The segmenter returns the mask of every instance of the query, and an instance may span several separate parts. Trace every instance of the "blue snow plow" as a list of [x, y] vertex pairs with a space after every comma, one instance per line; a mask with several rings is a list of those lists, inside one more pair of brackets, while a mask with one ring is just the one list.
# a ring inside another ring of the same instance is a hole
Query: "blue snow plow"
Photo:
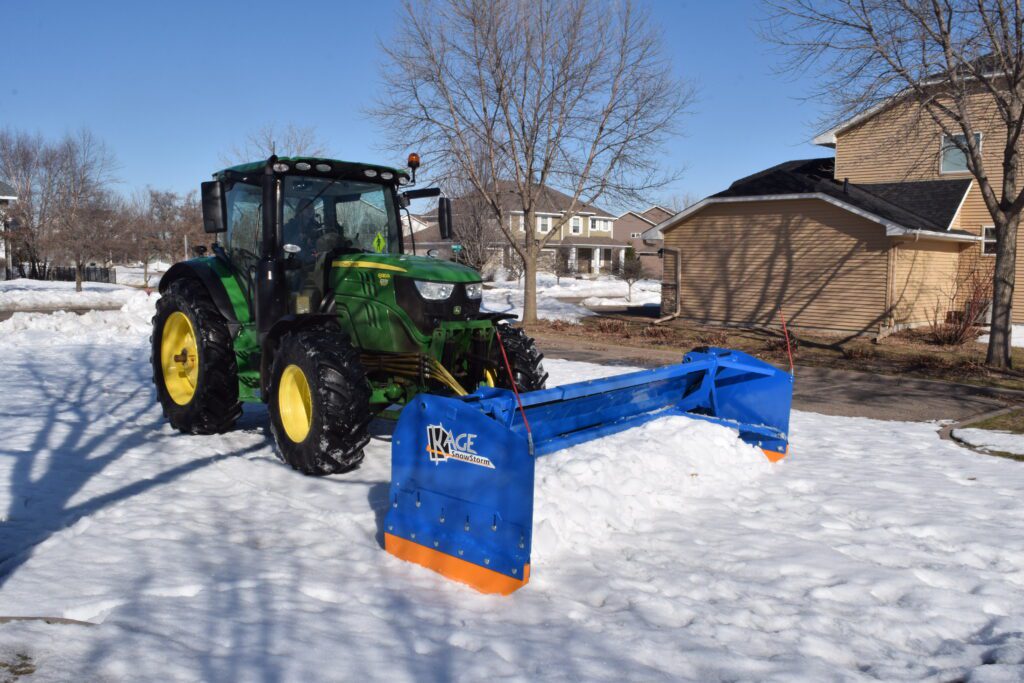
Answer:
[[390, 505], [385, 521], [385, 550], [399, 557], [422, 565], [486, 593], [510, 594], [529, 580], [534, 490], [534, 458], [621, 431], [663, 416], [682, 415], [724, 425], [737, 431], [742, 440], [761, 448], [772, 462], [781, 459], [787, 452], [793, 376], [742, 352], [712, 348], [687, 353], [680, 364], [522, 394], [487, 387], [465, 397], [418, 396], [403, 409], [393, 436]]

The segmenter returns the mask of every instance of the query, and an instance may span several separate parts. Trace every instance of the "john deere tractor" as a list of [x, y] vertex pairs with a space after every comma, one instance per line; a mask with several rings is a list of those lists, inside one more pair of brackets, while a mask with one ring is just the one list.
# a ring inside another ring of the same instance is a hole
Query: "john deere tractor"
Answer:
[[321, 475], [353, 469], [361, 463], [371, 418], [422, 393], [463, 395], [485, 385], [529, 391], [545, 388], [542, 356], [524, 331], [507, 323], [512, 316], [481, 311], [482, 277], [470, 268], [429, 255], [417, 255], [411, 234], [403, 234], [401, 213], [415, 198], [438, 197], [438, 224], [442, 239], [451, 239], [451, 202], [436, 188], [412, 189], [419, 157], [410, 154], [409, 170], [319, 158], [279, 158], [227, 168], [201, 185], [204, 230], [219, 235], [211, 253], [176, 264], [162, 277], [152, 336], [152, 365], [158, 398], [172, 427], [189, 434], [214, 434], [232, 429], [244, 402], [265, 402], [281, 459], [306, 474]]

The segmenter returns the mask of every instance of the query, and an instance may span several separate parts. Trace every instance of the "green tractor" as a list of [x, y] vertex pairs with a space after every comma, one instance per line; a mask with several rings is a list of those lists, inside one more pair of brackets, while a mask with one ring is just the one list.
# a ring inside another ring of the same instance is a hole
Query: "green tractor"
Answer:
[[533, 340], [508, 322], [513, 316], [481, 311], [482, 281], [476, 270], [432, 256], [417, 256], [412, 235], [403, 234], [401, 214], [414, 198], [438, 197], [438, 223], [442, 239], [451, 239], [451, 202], [436, 188], [404, 189], [414, 184], [419, 157], [409, 157], [410, 172], [382, 166], [318, 158], [279, 158], [227, 168], [202, 185], [204, 230], [219, 235], [211, 253], [175, 264], [161, 279], [152, 336], [152, 368], [158, 399], [171, 426], [187, 434], [214, 434], [231, 430], [245, 402], [265, 402], [281, 459], [303, 473], [318, 475], [347, 471], [360, 465], [371, 419], [423, 393], [465, 395], [484, 385], [531, 391], [544, 388], [547, 376]]

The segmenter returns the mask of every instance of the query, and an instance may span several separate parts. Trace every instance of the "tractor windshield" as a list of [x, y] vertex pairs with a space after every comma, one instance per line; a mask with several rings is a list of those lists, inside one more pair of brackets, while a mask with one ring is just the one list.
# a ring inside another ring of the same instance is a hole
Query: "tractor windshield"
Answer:
[[390, 186], [371, 182], [298, 176], [286, 176], [282, 201], [283, 244], [298, 246], [301, 260], [313, 259], [338, 249], [376, 253], [399, 252], [398, 224]]

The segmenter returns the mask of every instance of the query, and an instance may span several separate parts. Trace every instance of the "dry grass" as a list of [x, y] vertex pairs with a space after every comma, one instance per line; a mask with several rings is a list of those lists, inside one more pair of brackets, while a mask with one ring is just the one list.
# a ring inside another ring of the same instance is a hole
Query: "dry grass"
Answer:
[[[950, 381], [1005, 388], [1024, 390], [1024, 373], [1017, 371], [993, 371], [984, 366], [985, 347], [975, 342], [951, 346], [937, 344], [929, 329], [903, 331], [879, 341], [866, 337], [845, 338], [801, 331], [798, 335], [789, 334], [795, 360], [799, 364]], [[543, 322], [530, 327], [540, 333], [552, 333], [577, 340], [580, 345], [606, 349], [612, 346], [630, 348], [640, 353], [646, 350], [681, 352], [704, 346], [715, 346], [741, 350], [783, 367], [788, 366], [785, 338], [778, 329], [753, 329], [709, 326], [678, 320], [653, 326], [650, 319], [623, 315], [585, 317], [581, 323]], [[1015, 367], [1024, 368], [1024, 349], [1013, 349]]]

